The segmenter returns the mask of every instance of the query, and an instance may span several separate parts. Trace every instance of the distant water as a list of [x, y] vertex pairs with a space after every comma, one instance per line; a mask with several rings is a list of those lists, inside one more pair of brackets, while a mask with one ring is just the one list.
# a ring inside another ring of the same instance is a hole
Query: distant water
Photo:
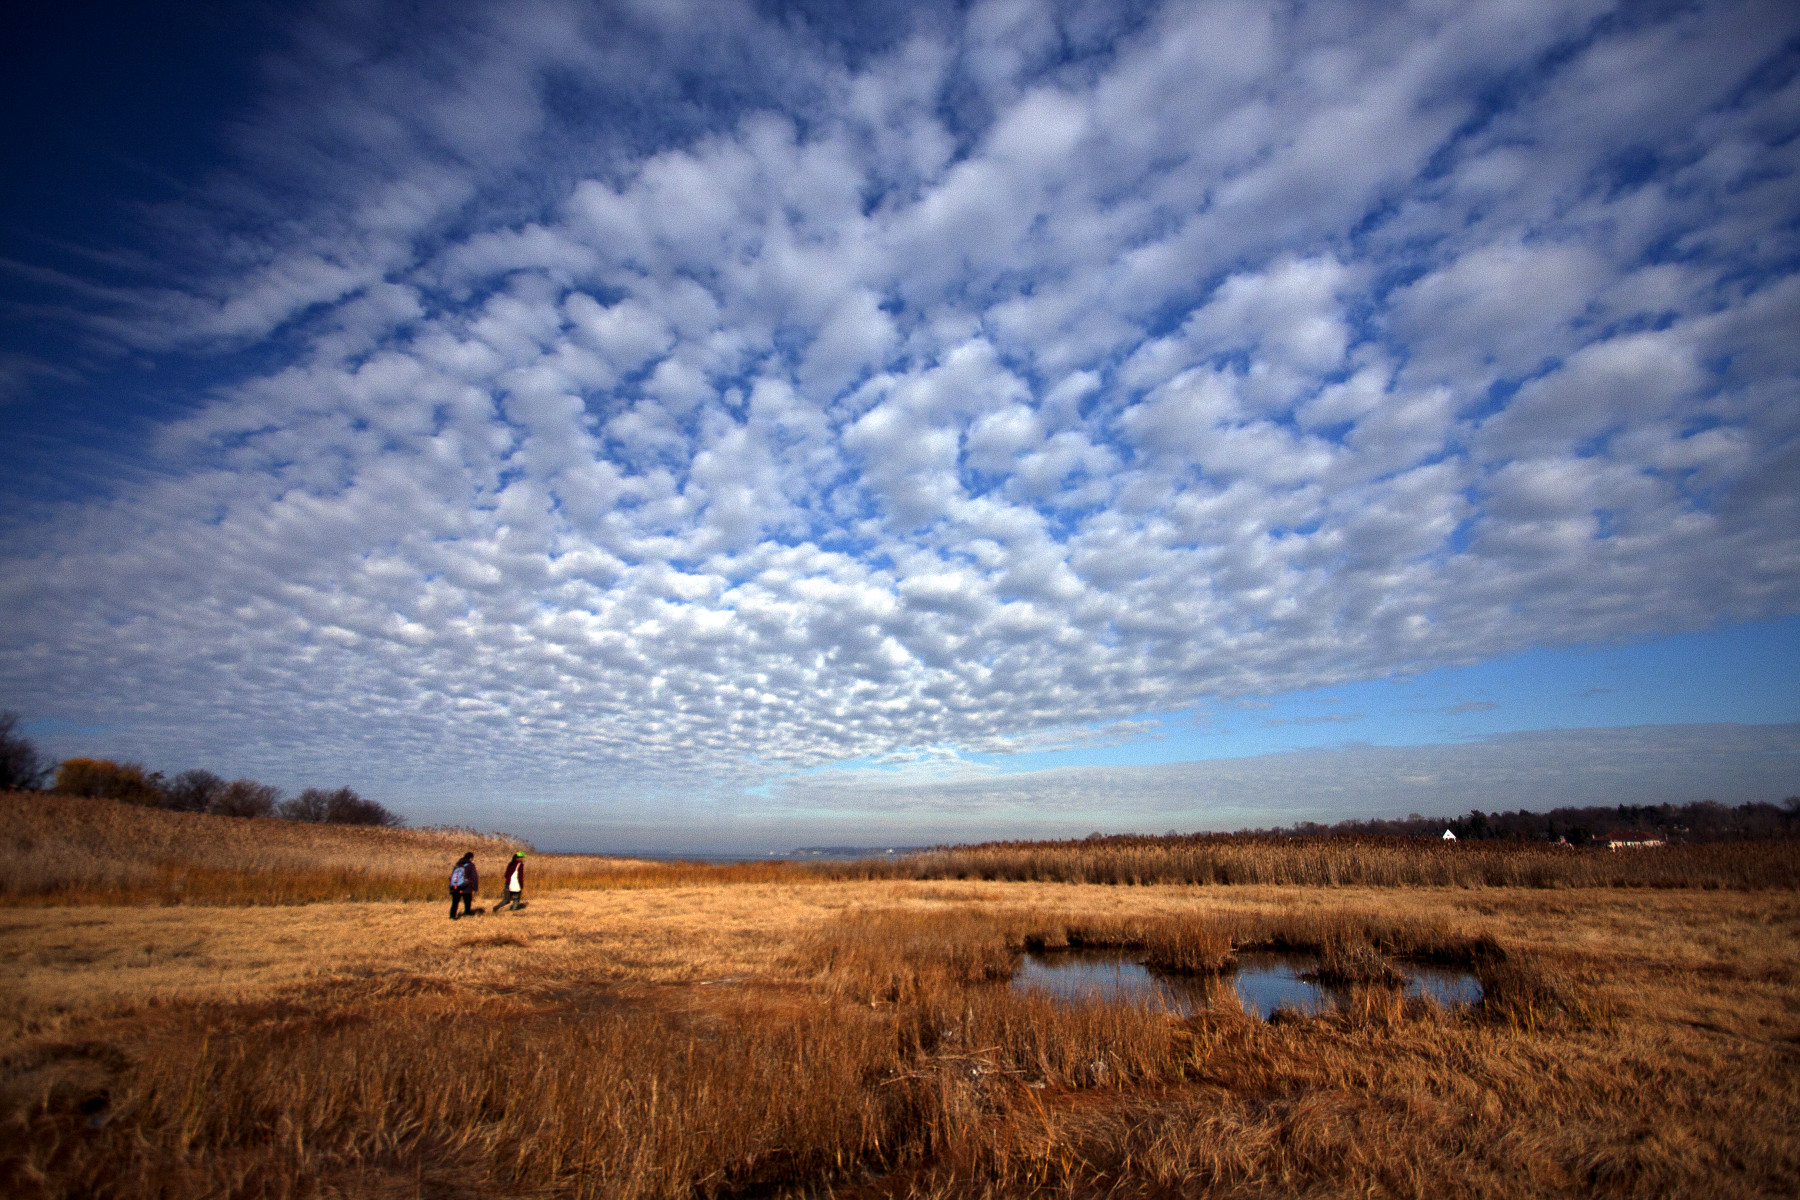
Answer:
[[713, 864], [788, 861], [795, 857], [792, 852], [663, 851], [657, 852], [603, 849], [591, 850], [561, 850], [544, 852], [577, 855], [585, 855], [664, 862], [699, 862]]
[[[1250, 951], [1239, 955], [1237, 969], [1214, 976], [1187, 976], [1152, 972], [1123, 951], [1078, 949], [1027, 955], [1012, 982], [1013, 989], [1045, 992], [1062, 999], [1126, 999], [1187, 1014], [1213, 1007], [1220, 1003], [1219, 989], [1233, 987], [1244, 1008], [1265, 1020], [1279, 1006], [1314, 1014], [1338, 1003], [1339, 993], [1301, 976], [1319, 965], [1313, 956]], [[1446, 1007], [1474, 1003], [1482, 997], [1481, 984], [1467, 972], [1401, 962], [1399, 969], [1410, 978], [1403, 991], [1408, 997], [1429, 996]]]
[[798, 860], [822, 859], [847, 860], [898, 858], [926, 852], [935, 848], [922, 846], [865, 847], [843, 846], [827, 846], [823, 847], [800, 847], [788, 853], [788, 857]]
[[559, 850], [543, 852], [606, 856], [665, 862], [701, 862], [713, 864], [790, 861], [795, 862], [830, 860], [849, 861], [873, 858], [895, 858], [921, 852], [925, 847], [805, 847], [788, 850], [755, 852], [749, 851], [660, 851], [656, 852], [617, 850]]

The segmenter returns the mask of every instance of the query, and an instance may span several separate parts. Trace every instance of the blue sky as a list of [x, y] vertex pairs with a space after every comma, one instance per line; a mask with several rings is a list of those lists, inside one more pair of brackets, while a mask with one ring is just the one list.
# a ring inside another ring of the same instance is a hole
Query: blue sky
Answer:
[[1789, 723], [1796, 713], [1796, 679], [1800, 679], [1800, 620], [1788, 619], [1617, 645], [1536, 648], [1472, 664], [1261, 698], [1240, 699], [1157, 716], [1153, 726], [1112, 741], [1008, 756], [978, 755], [982, 763], [1010, 771], [1097, 765], [1137, 765], [1266, 754], [1354, 742], [1386, 747], [1467, 742], [1531, 730], [1616, 728], [1720, 722], [1753, 725]]
[[1609, 795], [1775, 799], [1800, 790], [1800, 485], [1800, 20], [1786, 4], [1341, 4], [606, 5], [541, 2], [502, 5], [173, 7], [152, 22], [126, 6], [34, 15], [8, 43], [1, 244], [0, 698], [48, 748], [307, 784], [351, 783], [420, 821], [480, 819], [567, 844], [658, 847], [1338, 818], [1404, 802], [1446, 812]]

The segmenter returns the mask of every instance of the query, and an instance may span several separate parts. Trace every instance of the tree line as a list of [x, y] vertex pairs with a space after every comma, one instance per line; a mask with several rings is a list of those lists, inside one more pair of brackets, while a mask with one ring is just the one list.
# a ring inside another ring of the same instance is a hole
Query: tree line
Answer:
[[346, 786], [331, 790], [310, 787], [289, 798], [280, 789], [249, 778], [230, 780], [204, 769], [185, 770], [170, 779], [137, 763], [77, 757], [53, 765], [42, 758], [32, 742], [16, 733], [17, 713], [0, 712], [0, 790], [48, 790], [61, 794], [106, 799], [172, 811], [238, 817], [271, 817], [307, 823], [398, 827], [404, 820], [376, 801], [368, 799]]
[[1395, 819], [1348, 820], [1329, 825], [1305, 822], [1286, 827], [1241, 832], [1296, 837], [1357, 836], [1441, 837], [1446, 829], [1460, 840], [1538, 840], [1582, 845], [1635, 834], [1652, 834], [1670, 842], [1685, 843], [1800, 838], [1800, 796], [1791, 796], [1780, 803], [1750, 802], [1731, 807], [1711, 800], [1680, 804], [1561, 807], [1544, 812], [1486, 812], [1476, 809], [1461, 817], [1425, 817], [1415, 814]]

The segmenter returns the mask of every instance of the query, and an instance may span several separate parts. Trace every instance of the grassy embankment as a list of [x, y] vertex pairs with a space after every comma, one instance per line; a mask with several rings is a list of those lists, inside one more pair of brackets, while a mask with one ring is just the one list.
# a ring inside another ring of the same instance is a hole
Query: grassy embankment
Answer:
[[[1440, 1194], [1533, 1195], [1780, 1195], [1800, 1189], [1800, 987], [1800, 903], [1794, 892], [1700, 869], [1682, 886], [1632, 887], [1142, 886], [801, 876], [548, 893], [524, 913], [451, 924], [430, 904], [15, 907], [2, 912], [0, 1190], [10, 1195], [475, 1195], [653, 1196], [832, 1193], [839, 1196]], [[1353, 980], [1429, 959], [1474, 969], [1489, 991], [1479, 1009], [1449, 1012], [1366, 986], [1344, 1012], [1258, 1023], [1230, 1001], [1190, 1020], [1118, 1003], [1062, 1006], [999, 986], [1027, 945], [1121, 944], [1171, 968], [1208, 969], [1257, 944], [1311, 948]], [[1793, 847], [1761, 847], [1765, 878], [1779, 878]], [[1083, 870], [1105, 869], [1091, 844]]]
[[[502, 835], [439, 829], [416, 830], [298, 824], [269, 818], [243, 819], [178, 813], [55, 794], [0, 793], [0, 905], [69, 904], [255, 904], [426, 899], [445, 896], [450, 867], [464, 851], [474, 851], [493, 891], [506, 860], [526, 843]], [[533, 891], [667, 886], [681, 882], [773, 879], [790, 871], [781, 865], [756, 863], [729, 866], [533, 853], [528, 868]]]

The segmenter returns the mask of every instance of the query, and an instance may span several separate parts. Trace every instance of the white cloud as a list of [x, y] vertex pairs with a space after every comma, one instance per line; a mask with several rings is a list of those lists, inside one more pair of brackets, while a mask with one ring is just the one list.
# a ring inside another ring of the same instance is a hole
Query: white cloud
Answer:
[[264, 762], [292, 772], [377, 760], [390, 777], [579, 796], [745, 778], [921, 747], [1012, 753], [1068, 730], [1221, 697], [1273, 692], [1556, 643], [1636, 636], [1800, 610], [1795, 250], [1794, 88], [1754, 83], [1792, 14], [1751, 4], [1596, 21], [1567, 7], [1447, 8], [1437, 17], [1170, 4], [1114, 39], [1024, 1], [926, 20], [888, 48], [855, 56], [798, 27], [719, 5], [718, 36], [761, 57], [661, 125], [604, 137], [554, 96], [670, 95], [725, 54], [675, 19], [541, 4], [338, 74], [290, 63], [322, 125], [273, 107], [258, 119], [271, 140], [344, 152], [240, 169], [270, 192], [298, 171], [308, 185], [247, 247], [217, 243], [212, 272], [95, 318], [138, 350], [237, 345], [283, 328], [293, 360], [238, 374], [160, 435], [156, 473], [10, 530], [0, 576], [6, 692], [44, 711], [119, 725], [123, 744], [161, 764]]

